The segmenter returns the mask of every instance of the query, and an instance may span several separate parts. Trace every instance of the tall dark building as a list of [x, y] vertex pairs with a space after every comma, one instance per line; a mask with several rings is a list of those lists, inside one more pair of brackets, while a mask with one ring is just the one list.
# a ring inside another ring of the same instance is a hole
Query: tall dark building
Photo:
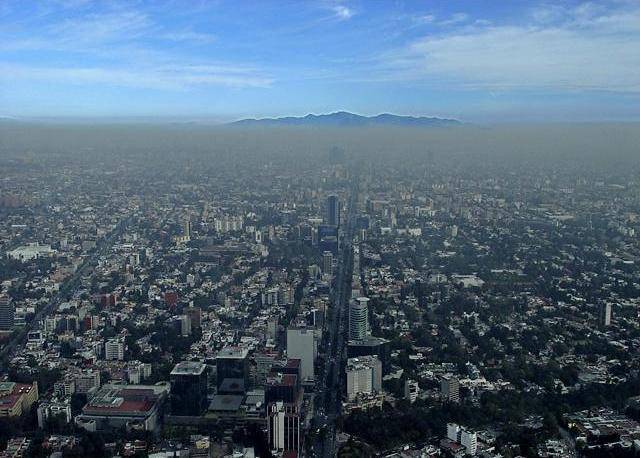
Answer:
[[327, 213], [326, 224], [333, 226], [340, 226], [340, 202], [337, 195], [330, 195], [327, 199]]
[[389, 358], [389, 341], [381, 338], [371, 336], [367, 336], [361, 340], [350, 340], [347, 345], [347, 352], [348, 358], [351, 358], [365, 356], [377, 356], [380, 361], [382, 362], [383, 370], [387, 371], [390, 365]]
[[601, 326], [606, 327], [611, 325], [612, 313], [612, 307], [611, 303], [601, 303], [599, 306], [599, 322]]
[[300, 379], [301, 359], [290, 358], [283, 364], [278, 364], [273, 366], [270, 373], [267, 378], [265, 386], [265, 401], [266, 405], [279, 401], [287, 403], [299, 403], [302, 398], [302, 391], [300, 383]]
[[248, 382], [249, 375], [248, 352], [247, 348], [235, 347], [226, 347], [219, 352], [216, 358], [217, 374], [217, 386], [219, 390], [222, 386], [226, 378], [228, 383], [242, 384], [244, 388]]
[[15, 310], [13, 305], [9, 296], [0, 293], [0, 331], [11, 331], [14, 326], [14, 320]]
[[205, 364], [197, 362], [181, 362], [176, 365], [170, 374], [171, 386], [171, 399], [172, 411], [173, 415], [198, 416], [207, 408], [207, 394], [208, 378], [207, 367]]
[[332, 255], [337, 255], [339, 247], [338, 231], [338, 227], [326, 224], [318, 225], [317, 232], [318, 236], [317, 238], [318, 248], [323, 252], [328, 251], [334, 254]]

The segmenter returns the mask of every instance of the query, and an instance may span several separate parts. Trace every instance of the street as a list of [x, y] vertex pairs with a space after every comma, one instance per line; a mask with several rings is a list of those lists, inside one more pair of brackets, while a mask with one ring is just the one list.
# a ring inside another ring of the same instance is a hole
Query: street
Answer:
[[319, 380], [316, 386], [316, 399], [314, 420], [312, 428], [317, 432], [312, 454], [315, 456], [332, 457], [336, 455], [336, 421], [341, 413], [341, 405], [344, 382], [344, 368], [346, 363], [345, 344], [345, 334], [348, 305], [351, 292], [351, 280], [353, 264], [353, 256], [352, 243], [354, 231], [355, 205], [356, 192], [352, 189], [349, 201], [344, 234], [343, 245], [340, 250], [337, 273], [335, 279], [332, 305], [323, 339], [326, 343], [326, 352], [323, 366], [320, 371]]

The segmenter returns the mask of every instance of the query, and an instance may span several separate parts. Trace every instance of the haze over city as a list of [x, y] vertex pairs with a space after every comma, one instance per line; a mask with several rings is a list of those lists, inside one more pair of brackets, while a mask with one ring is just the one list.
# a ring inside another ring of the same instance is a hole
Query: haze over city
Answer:
[[637, 1], [341, 0], [292, 1], [162, 0], [0, 0], [0, 458], [121, 457], [180, 458], [353, 458], [640, 458], [640, 5]]

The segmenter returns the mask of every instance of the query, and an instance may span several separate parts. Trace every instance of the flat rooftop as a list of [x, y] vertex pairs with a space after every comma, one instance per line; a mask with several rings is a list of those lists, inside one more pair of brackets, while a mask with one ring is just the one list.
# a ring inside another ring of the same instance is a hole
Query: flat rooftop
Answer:
[[225, 347], [217, 354], [216, 359], [245, 359], [248, 355], [248, 349], [244, 347], [232, 346], [234, 347]]
[[149, 413], [157, 403], [166, 387], [160, 386], [136, 385], [123, 385], [107, 384], [101, 388], [91, 400], [83, 407], [83, 415], [145, 415]]
[[193, 362], [186, 361], [176, 364], [176, 365], [171, 372], [170, 375], [200, 375], [204, 372], [206, 368], [206, 364], [199, 362]]
[[348, 346], [375, 346], [384, 344], [390, 341], [383, 338], [371, 336], [366, 336], [365, 338], [356, 340], [348, 340]]
[[237, 411], [241, 406], [244, 400], [244, 396], [236, 395], [215, 395], [212, 400], [209, 407], [209, 411]]

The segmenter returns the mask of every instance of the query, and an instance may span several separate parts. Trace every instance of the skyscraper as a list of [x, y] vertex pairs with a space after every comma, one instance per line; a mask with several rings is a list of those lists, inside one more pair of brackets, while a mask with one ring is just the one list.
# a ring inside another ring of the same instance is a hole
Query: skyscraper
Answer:
[[188, 415], [195, 416], [200, 415], [207, 405], [207, 366], [201, 362], [179, 362], [170, 373], [171, 385], [171, 397], [172, 411], [174, 415]]
[[315, 339], [313, 329], [303, 328], [289, 328], [287, 331], [287, 358], [295, 358], [300, 360], [300, 373], [303, 381], [309, 380], [313, 380], [314, 376], [314, 349]]
[[117, 338], [113, 338], [108, 340], [105, 344], [105, 360], [118, 360], [122, 361], [124, 358], [125, 344], [123, 340]]
[[612, 305], [609, 303], [601, 303], [599, 309], [599, 321], [601, 326], [606, 327], [611, 325], [612, 313]]
[[362, 340], [369, 334], [368, 311], [368, 303], [369, 299], [365, 297], [360, 297], [351, 301], [349, 305], [349, 340]]
[[15, 317], [15, 311], [14, 306], [9, 296], [4, 294], [0, 294], [0, 331], [10, 331], [13, 329]]
[[417, 399], [420, 390], [418, 382], [410, 379], [406, 379], [404, 386], [404, 395], [405, 399], [409, 400], [409, 402], [414, 403]]
[[346, 371], [347, 385], [347, 397], [350, 401], [354, 399], [360, 394], [370, 394], [381, 390], [382, 370], [382, 366], [380, 360], [374, 356], [366, 356], [358, 358], [349, 358], [347, 361]]
[[323, 254], [323, 273], [326, 275], [332, 275], [333, 273], [333, 254], [329, 251], [325, 251]]
[[190, 240], [191, 234], [191, 222], [189, 218], [188, 218], [184, 220], [183, 225], [183, 236], [188, 240]]
[[248, 381], [249, 376], [248, 353], [248, 349], [241, 347], [224, 347], [218, 354], [216, 358], [217, 374], [217, 388], [221, 388], [225, 379], [230, 380], [226, 383], [235, 383], [242, 384], [242, 389], [244, 390]]
[[326, 224], [333, 226], [340, 226], [340, 202], [337, 195], [329, 195], [327, 199], [327, 213]]
[[457, 378], [450, 374], [444, 376], [441, 380], [441, 393], [445, 399], [451, 402], [459, 403], [459, 382]]
[[300, 418], [298, 408], [295, 404], [291, 404], [279, 402], [268, 405], [268, 436], [270, 449], [277, 452], [299, 452], [300, 448]]
[[192, 330], [197, 329], [201, 327], [202, 313], [201, 309], [202, 308], [198, 307], [191, 306], [185, 309], [185, 314], [189, 317]]

